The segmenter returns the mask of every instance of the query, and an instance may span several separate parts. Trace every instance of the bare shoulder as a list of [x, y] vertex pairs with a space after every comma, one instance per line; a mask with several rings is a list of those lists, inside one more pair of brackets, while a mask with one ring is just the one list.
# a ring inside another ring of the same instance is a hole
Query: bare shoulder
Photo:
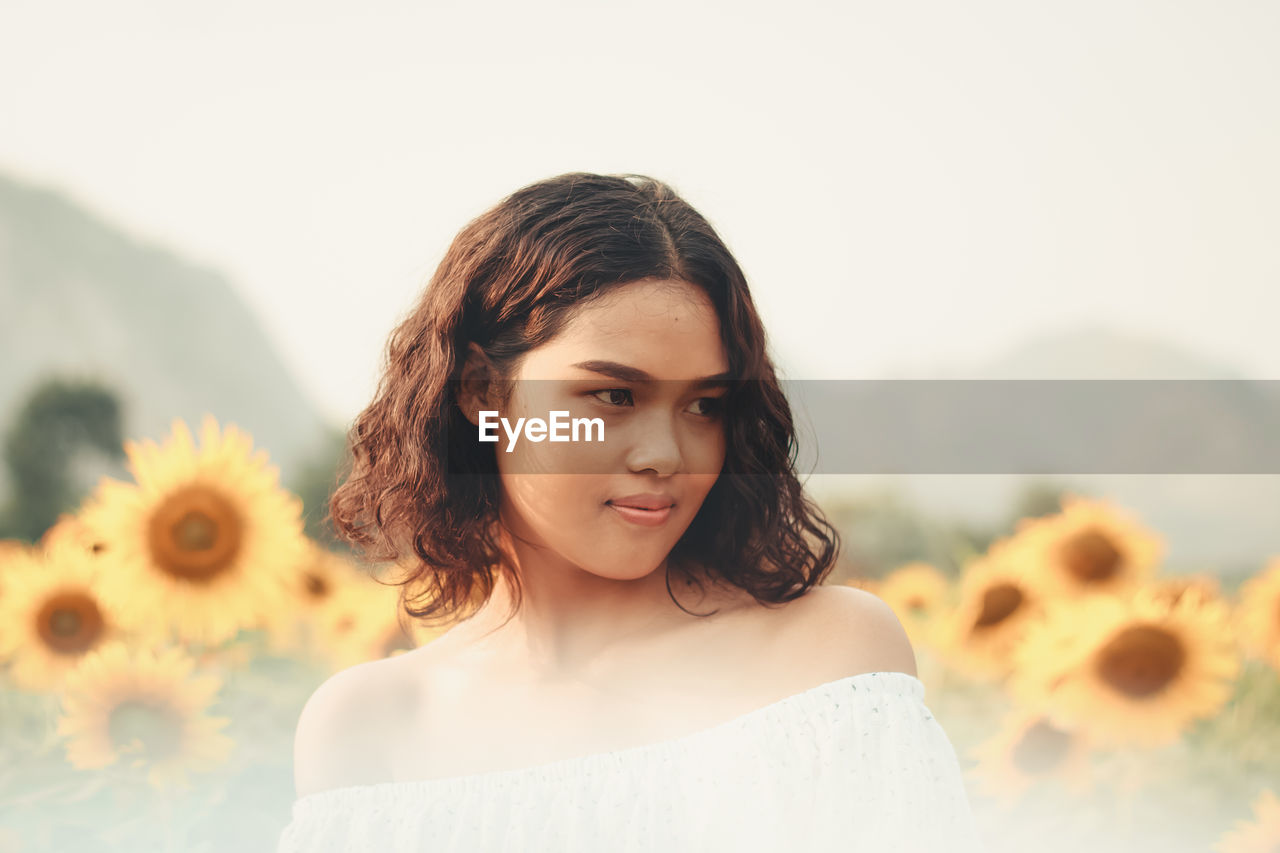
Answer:
[[915, 655], [904, 628], [890, 606], [871, 592], [851, 586], [832, 584], [816, 586], [792, 605], [788, 629], [792, 644], [788, 647], [797, 660], [809, 659], [832, 680], [865, 672], [901, 672], [917, 676]]
[[385, 732], [399, 703], [393, 700], [394, 680], [389, 677], [388, 662], [395, 658], [361, 663], [332, 674], [313, 692], [300, 713], [294, 740], [294, 778], [298, 798], [327, 789], [386, 781], [387, 775], [380, 743], [385, 743]]

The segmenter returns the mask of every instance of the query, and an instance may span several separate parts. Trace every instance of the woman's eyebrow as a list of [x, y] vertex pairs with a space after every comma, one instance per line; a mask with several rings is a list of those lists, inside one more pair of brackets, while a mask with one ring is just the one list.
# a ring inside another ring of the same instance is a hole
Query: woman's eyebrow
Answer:
[[[607, 360], [590, 360], [571, 365], [574, 367], [605, 375], [623, 381], [638, 383], [646, 383], [656, 381], [654, 377], [642, 369]], [[696, 387], [727, 387], [733, 375], [728, 371], [692, 380], [692, 384]]]

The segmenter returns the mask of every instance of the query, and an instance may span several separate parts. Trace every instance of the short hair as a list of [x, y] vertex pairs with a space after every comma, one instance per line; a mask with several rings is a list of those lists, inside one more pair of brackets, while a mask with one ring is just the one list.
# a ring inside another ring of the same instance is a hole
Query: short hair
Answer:
[[577, 305], [617, 287], [643, 279], [678, 280], [700, 288], [714, 305], [733, 380], [724, 402], [726, 457], [721, 473], [666, 562], [669, 595], [672, 569], [694, 581], [689, 564], [750, 593], [760, 604], [778, 604], [801, 596], [831, 572], [840, 544], [839, 534], [805, 493], [795, 473], [796, 441], [792, 413], [766, 349], [766, 334], [740, 266], [709, 222], [665, 182], [639, 174], [605, 175], [573, 171], [516, 190], [460, 229], [415, 305], [389, 336], [376, 395], [348, 429], [348, 462], [328, 506], [337, 535], [371, 562], [391, 561], [410, 570], [400, 581], [405, 612], [429, 623], [453, 621], [491, 596], [498, 571], [507, 571], [521, 600], [519, 578], [496, 538], [500, 487], [492, 443], [479, 443], [456, 398], [457, 381], [471, 343], [477, 345], [500, 376], [510, 378], [527, 352], [553, 339]]

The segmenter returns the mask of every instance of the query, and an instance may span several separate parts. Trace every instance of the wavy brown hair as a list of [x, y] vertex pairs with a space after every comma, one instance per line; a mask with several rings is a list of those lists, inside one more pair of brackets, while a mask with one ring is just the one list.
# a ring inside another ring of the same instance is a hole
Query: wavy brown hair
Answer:
[[641, 174], [603, 175], [575, 171], [520, 188], [466, 225], [456, 236], [412, 311], [391, 333], [375, 398], [355, 419], [348, 433], [349, 462], [328, 506], [337, 534], [371, 562], [390, 561], [410, 570], [400, 581], [406, 613], [431, 623], [453, 621], [491, 596], [499, 570], [513, 581], [516, 613], [521, 595], [518, 575], [498, 539], [499, 484], [493, 443], [480, 443], [457, 402], [460, 374], [470, 343], [478, 346], [494, 369], [503, 400], [526, 352], [550, 341], [585, 300], [640, 279], [680, 280], [702, 289], [714, 304], [733, 379], [725, 400], [726, 458], [721, 474], [666, 562], [669, 595], [673, 568], [695, 583], [692, 564], [772, 605], [798, 598], [827, 577], [841, 545], [837, 532], [805, 494], [794, 470], [797, 449], [791, 411], [766, 351], [766, 335], [739, 264], [707, 220], [665, 183]]

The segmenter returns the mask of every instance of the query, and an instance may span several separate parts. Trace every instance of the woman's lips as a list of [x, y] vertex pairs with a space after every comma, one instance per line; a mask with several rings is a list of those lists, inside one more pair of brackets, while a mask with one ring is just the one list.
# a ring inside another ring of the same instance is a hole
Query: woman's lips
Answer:
[[658, 510], [648, 510], [608, 503], [608, 505], [627, 521], [643, 526], [661, 526], [669, 517], [672, 510], [671, 506]]

